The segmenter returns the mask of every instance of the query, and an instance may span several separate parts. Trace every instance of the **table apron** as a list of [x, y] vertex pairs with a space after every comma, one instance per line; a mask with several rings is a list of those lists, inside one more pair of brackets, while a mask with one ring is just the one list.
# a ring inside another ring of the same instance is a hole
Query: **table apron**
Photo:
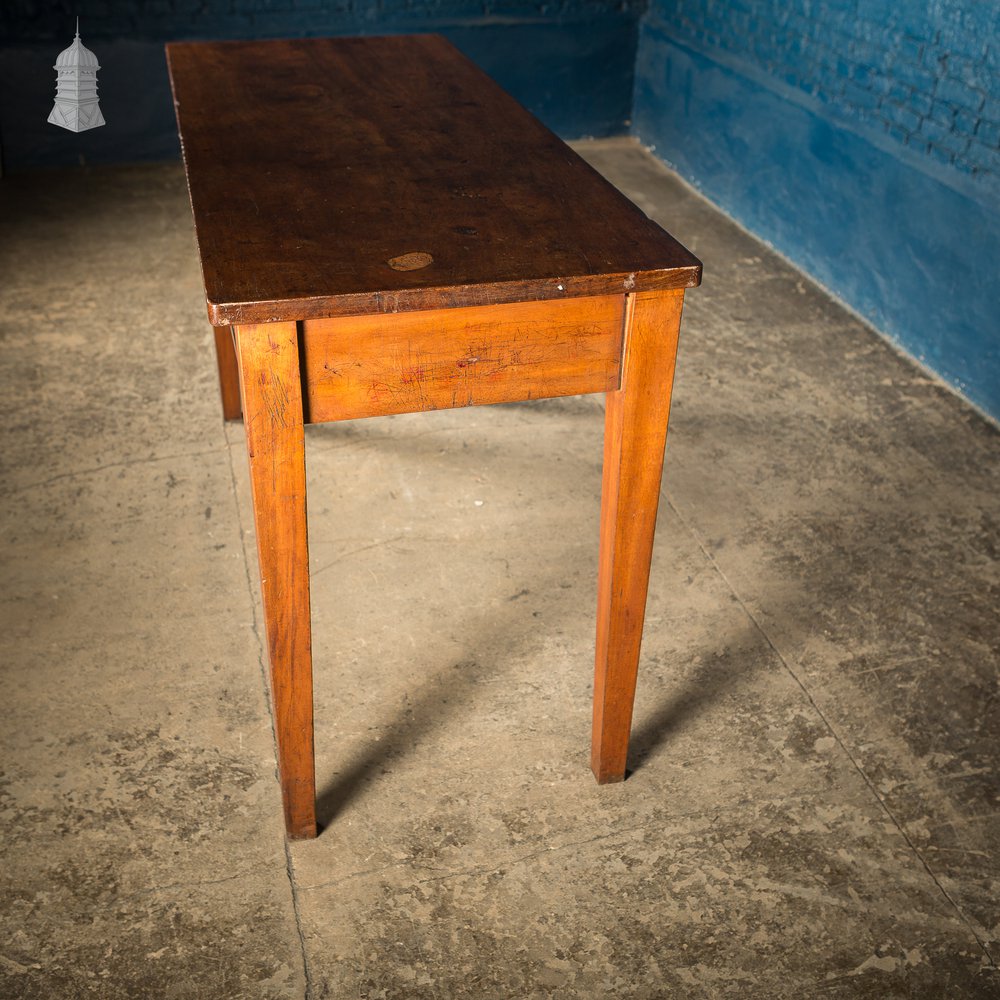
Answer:
[[313, 423], [378, 415], [611, 391], [620, 387], [626, 298], [623, 294], [397, 313], [309, 320], [300, 323], [300, 358], [305, 422]]

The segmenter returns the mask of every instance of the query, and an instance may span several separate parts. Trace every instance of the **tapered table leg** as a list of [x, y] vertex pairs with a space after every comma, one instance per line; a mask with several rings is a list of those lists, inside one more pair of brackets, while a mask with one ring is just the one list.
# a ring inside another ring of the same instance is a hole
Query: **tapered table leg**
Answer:
[[632, 293], [627, 306], [621, 387], [607, 394], [603, 470], [598, 591], [598, 614], [591, 767], [600, 784], [624, 779], [636, 682], [678, 334], [684, 292], [680, 291]]
[[295, 322], [236, 326], [236, 344], [243, 397], [246, 435], [270, 668], [272, 703], [287, 835], [292, 839], [316, 837], [311, 640], [303, 418], [296, 326]]
[[239, 381], [239, 374], [232, 329], [229, 325], [221, 327], [214, 327], [215, 345], [224, 420], [239, 420], [242, 414]]

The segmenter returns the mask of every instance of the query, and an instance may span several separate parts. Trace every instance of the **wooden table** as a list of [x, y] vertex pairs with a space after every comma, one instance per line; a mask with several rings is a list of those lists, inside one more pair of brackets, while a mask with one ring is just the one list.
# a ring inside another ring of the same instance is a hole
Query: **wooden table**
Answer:
[[245, 421], [286, 829], [291, 839], [316, 836], [304, 424], [348, 418], [594, 392], [607, 393], [602, 494], [592, 768], [600, 783], [624, 778], [683, 290], [700, 282], [701, 264], [440, 36], [428, 36], [173, 44], [166, 47], [211, 320], [215, 330], [224, 415]]

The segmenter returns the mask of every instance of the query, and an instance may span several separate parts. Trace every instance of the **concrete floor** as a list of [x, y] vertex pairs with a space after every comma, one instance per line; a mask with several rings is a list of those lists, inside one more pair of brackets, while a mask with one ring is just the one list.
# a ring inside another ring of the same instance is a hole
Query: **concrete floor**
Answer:
[[1000, 708], [997, 655], [1000, 433], [628, 141], [581, 144], [581, 152], [705, 260], [706, 283], [688, 295], [652, 577], [629, 781], [599, 788], [587, 770], [603, 403], [599, 396], [314, 426], [308, 429], [319, 780], [325, 832], [316, 842], [284, 844], [268, 707], [242, 425], [223, 426], [182, 168], [170, 165], [11, 177], [0, 183], [2, 387], [0, 997], [229, 998], [940, 998], [1000, 996]]

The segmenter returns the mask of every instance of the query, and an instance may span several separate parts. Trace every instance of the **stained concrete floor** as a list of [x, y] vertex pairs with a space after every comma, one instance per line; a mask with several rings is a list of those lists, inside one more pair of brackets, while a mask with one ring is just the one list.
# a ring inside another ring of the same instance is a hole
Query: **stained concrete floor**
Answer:
[[939, 998], [1000, 996], [1000, 711], [997, 654], [1000, 433], [628, 141], [581, 144], [581, 152], [705, 260], [706, 283], [688, 295], [654, 559], [629, 781], [598, 788], [587, 770], [603, 402], [598, 396], [324, 425], [307, 429], [322, 837], [285, 846], [265, 685], [243, 427], [222, 425], [183, 172], [178, 164], [6, 178], [2, 183], [2, 437], [0, 997], [443, 998]]

